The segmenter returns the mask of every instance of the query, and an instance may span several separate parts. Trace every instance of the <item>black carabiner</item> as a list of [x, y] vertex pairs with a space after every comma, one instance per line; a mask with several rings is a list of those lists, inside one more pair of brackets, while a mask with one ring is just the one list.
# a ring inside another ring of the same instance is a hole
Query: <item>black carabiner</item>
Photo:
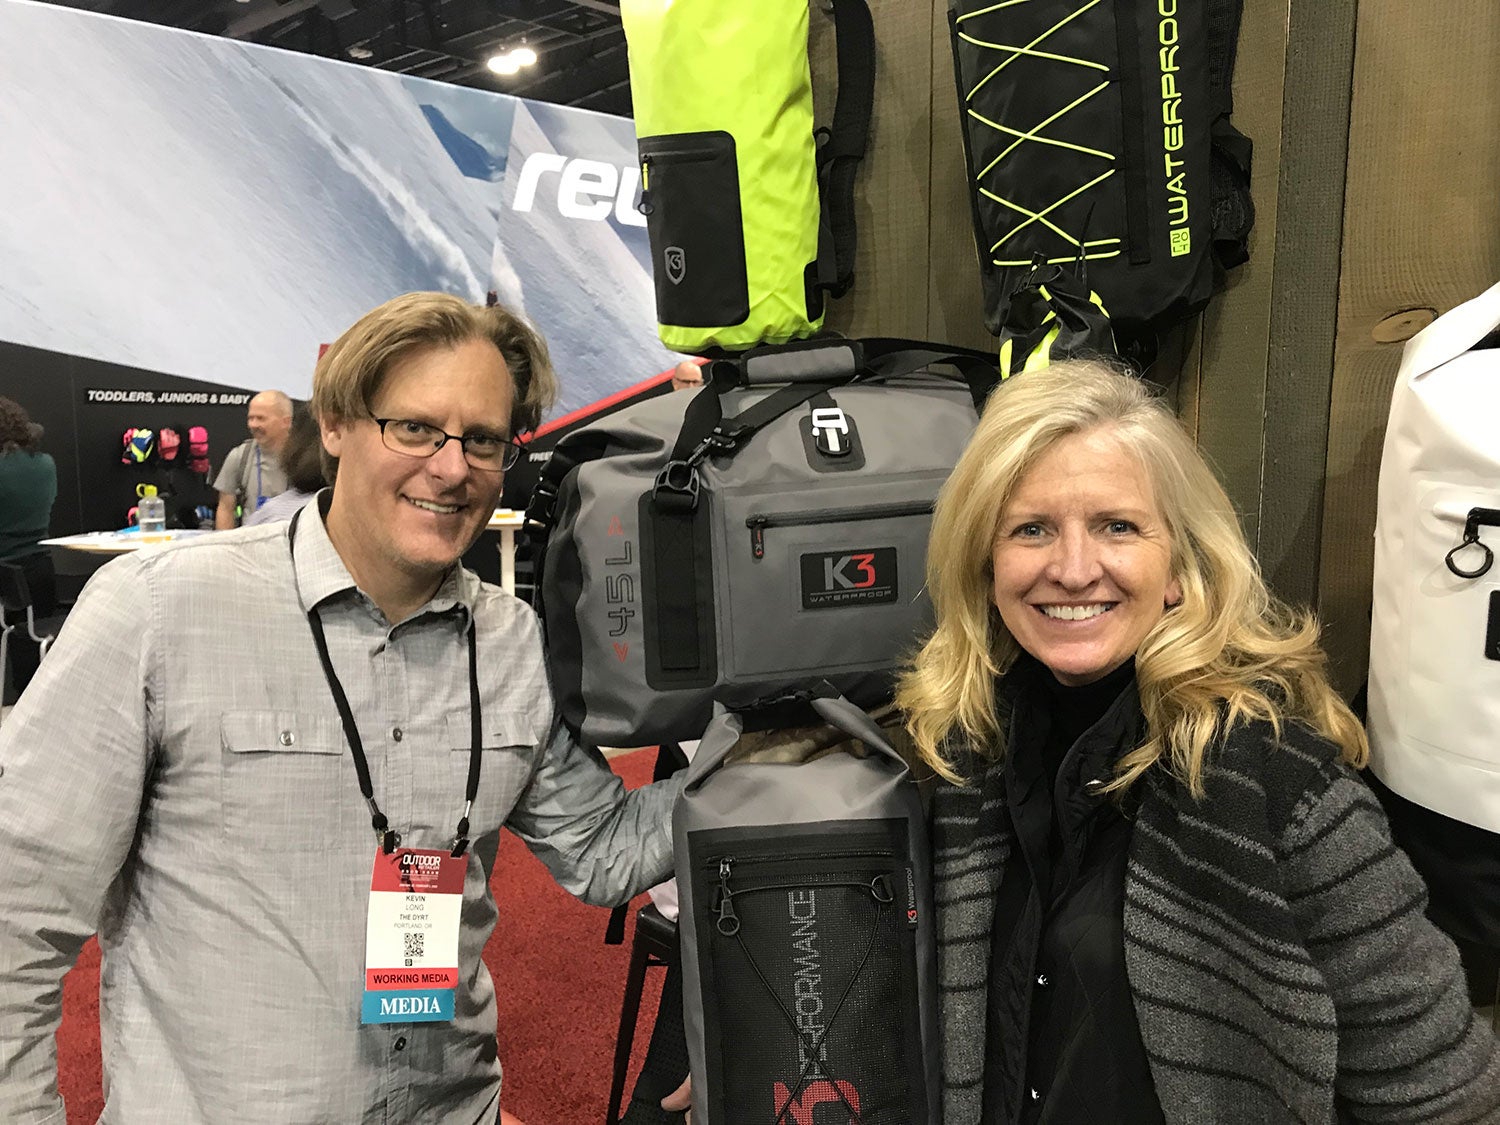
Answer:
[[[1461, 542], [1446, 554], [1445, 563], [1450, 572], [1462, 578], [1473, 579], [1481, 577], [1489, 571], [1493, 563], [1493, 550], [1480, 540], [1479, 528], [1483, 526], [1500, 527], [1500, 509], [1473, 507], [1468, 511]], [[1470, 546], [1477, 546], [1483, 553], [1483, 560], [1478, 567], [1471, 570], [1462, 569], [1454, 561], [1456, 554]]]

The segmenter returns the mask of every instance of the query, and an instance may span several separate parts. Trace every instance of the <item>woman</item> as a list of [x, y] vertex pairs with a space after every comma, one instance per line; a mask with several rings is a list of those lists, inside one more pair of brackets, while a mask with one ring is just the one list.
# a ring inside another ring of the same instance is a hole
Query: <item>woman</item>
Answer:
[[[24, 408], [10, 398], [0, 396], [0, 564], [19, 565], [27, 582], [37, 619], [47, 616], [56, 610], [55, 587], [50, 557], [39, 543], [48, 533], [51, 512], [57, 493], [56, 466], [51, 456], [38, 450], [43, 428], [30, 420]], [[10, 622], [23, 624], [10, 635], [11, 675], [16, 694], [26, 687], [39, 664], [39, 649], [24, 626], [24, 614], [10, 614]]]
[[1315, 622], [1278, 604], [1267, 592], [1226, 495], [1175, 419], [1142, 384], [1097, 362], [1072, 361], [1018, 377], [997, 391], [936, 506], [927, 572], [937, 623], [897, 694], [919, 754], [942, 779], [932, 805], [942, 1008], [944, 1125], [999, 1121], [1096, 1122], [1472, 1121], [1500, 1119], [1500, 1049], [1470, 1008], [1454, 947], [1422, 917], [1425, 892], [1356, 772], [1369, 753], [1361, 727], [1327, 682]]
[[24, 408], [10, 398], [0, 396], [0, 562], [15, 562], [42, 552], [39, 541], [47, 536], [51, 511], [57, 492], [56, 468], [52, 457], [39, 449], [43, 428], [30, 420]]

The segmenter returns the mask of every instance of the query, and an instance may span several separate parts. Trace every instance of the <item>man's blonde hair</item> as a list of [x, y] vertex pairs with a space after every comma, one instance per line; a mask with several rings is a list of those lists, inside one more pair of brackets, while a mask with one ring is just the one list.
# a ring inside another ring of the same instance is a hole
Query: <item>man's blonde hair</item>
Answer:
[[1000, 754], [1005, 731], [995, 702], [995, 679], [1008, 670], [1022, 651], [993, 604], [992, 554], [1001, 516], [1019, 481], [1054, 443], [1069, 435], [1099, 430], [1116, 438], [1145, 468], [1171, 540], [1171, 574], [1181, 584], [1182, 600], [1152, 627], [1136, 653], [1137, 684], [1149, 736], [1120, 760], [1110, 790], [1127, 788], [1159, 760], [1192, 792], [1200, 794], [1205, 753], [1224, 727], [1241, 719], [1300, 720], [1338, 744], [1350, 765], [1364, 765], [1369, 748], [1360, 724], [1329, 684], [1313, 616], [1284, 606], [1269, 593], [1225, 491], [1178, 421], [1142, 382], [1098, 360], [1074, 360], [1018, 376], [998, 388], [937, 502], [929, 543], [927, 581], [938, 623], [900, 682], [897, 697], [920, 755], [942, 776], [960, 781], [958, 747], [967, 742], [989, 756]]
[[392, 299], [363, 315], [329, 347], [316, 363], [310, 408], [320, 422], [372, 417], [372, 401], [393, 365], [412, 353], [429, 348], [453, 348], [472, 340], [487, 340], [499, 350], [515, 386], [510, 421], [512, 436], [535, 429], [555, 398], [557, 385], [546, 343], [540, 334], [522, 318], [501, 305], [479, 306], [442, 292], [413, 292]]

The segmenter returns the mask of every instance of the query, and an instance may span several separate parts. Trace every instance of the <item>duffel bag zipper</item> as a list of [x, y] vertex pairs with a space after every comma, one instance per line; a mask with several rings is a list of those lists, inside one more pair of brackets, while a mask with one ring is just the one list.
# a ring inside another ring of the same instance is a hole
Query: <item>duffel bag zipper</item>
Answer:
[[[876, 873], [867, 879], [836, 879], [789, 882], [761, 883], [736, 890], [731, 883], [734, 867], [738, 861], [731, 855], [717, 860], [718, 883], [710, 910], [717, 915], [716, 926], [724, 936], [734, 936], [741, 926], [733, 904], [734, 897], [764, 891], [810, 888], [849, 887], [868, 892], [876, 905], [889, 905], [895, 902], [895, 889], [889, 872]], [[816, 856], [818, 862], [855, 858], [893, 860], [890, 852], [839, 852]], [[755, 856], [751, 862], [757, 863], [796, 858], [804, 863], [813, 857], [775, 857]]]
[[745, 522], [751, 534], [752, 557], [761, 560], [765, 556], [764, 533], [767, 528], [801, 526], [828, 523], [850, 522], [907, 516], [931, 514], [936, 501], [916, 501], [857, 507], [834, 508], [792, 513], [761, 513], [749, 515]]

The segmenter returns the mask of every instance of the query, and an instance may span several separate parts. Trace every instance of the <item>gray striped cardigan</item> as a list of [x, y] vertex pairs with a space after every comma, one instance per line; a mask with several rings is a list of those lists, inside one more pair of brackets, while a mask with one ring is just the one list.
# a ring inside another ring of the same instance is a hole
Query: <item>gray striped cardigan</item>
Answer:
[[[1470, 1008], [1455, 948], [1423, 915], [1426, 888], [1392, 840], [1380, 805], [1327, 741], [1289, 723], [1277, 741], [1268, 724], [1254, 723], [1233, 730], [1212, 756], [1202, 802], [1163, 776], [1145, 780], [1128, 859], [1124, 915], [1127, 972], [1149, 1065], [1167, 1122], [1188, 1125], [1340, 1121], [1500, 1122], [1500, 1045]], [[980, 1120], [985, 1051], [988, 972], [996, 890], [1010, 846], [1000, 765], [979, 762], [973, 785], [938, 788], [932, 806], [942, 1019], [944, 1125], [976, 1125]]]

